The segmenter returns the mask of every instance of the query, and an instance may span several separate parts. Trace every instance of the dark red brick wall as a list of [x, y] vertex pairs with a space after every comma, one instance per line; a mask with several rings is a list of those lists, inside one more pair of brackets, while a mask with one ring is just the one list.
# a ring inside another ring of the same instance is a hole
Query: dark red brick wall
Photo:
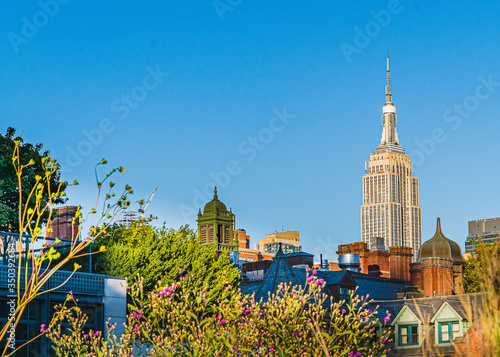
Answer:
[[424, 290], [423, 285], [423, 278], [422, 263], [414, 263], [410, 264], [410, 284], [413, 286], [417, 286], [420, 290]]
[[380, 277], [388, 278], [390, 277], [389, 260], [389, 253], [384, 251], [370, 251], [368, 254], [368, 274]]
[[453, 267], [453, 290], [454, 294], [461, 294], [465, 292], [461, 283], [463, 276], [463, 265], [461, 264], [454, 264]]
[[51, 221], [48, 225], [48, 227], [52, 228], [53, 232], [47, 232], [45, 236], [50, 237], [64, 239], [69, 239], [76, 238], [78, 234], [79, 218], [76, 219], [74, 225], [72, 222], [74, 216], [77, 210], [77, 206], [68, 206], [57, 209], [55, 217]]
[[394, 246], [389, 248], [389, 256], [390, 278], [392, 278], [406, 281], [410, 281], [410, 265], [412, 256], [412, 249], [409, 247], [400, 247]]
[[438, 258], [429, 258], [422, 261], [424, 296], [434, 296], [451, 295], [453, 292], [453, 263], [451, 260]]

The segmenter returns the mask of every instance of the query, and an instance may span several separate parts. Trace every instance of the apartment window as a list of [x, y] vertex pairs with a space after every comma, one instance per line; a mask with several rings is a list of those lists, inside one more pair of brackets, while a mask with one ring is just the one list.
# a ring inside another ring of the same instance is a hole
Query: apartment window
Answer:
[[439, 328], [438, 332], [439, 336], [439, 343], [448, 343], [454, 341], [458, 336], [459, 338], [459, 323], [458, 321], [454, 321], [452, 322], [440, 322], [439, 324]]
[[418, 345], [418, 325], [402, 325], [404, 326], [399, 326], [399, 345], [401, 346]]

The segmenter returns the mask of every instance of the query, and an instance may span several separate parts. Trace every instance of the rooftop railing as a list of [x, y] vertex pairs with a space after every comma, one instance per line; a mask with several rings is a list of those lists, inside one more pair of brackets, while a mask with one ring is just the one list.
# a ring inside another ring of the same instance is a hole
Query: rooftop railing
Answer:
[[[100, 295], [104, 295], [105, 275], [82, 273], [75, 273], [69, 280], [69, 281], [60, 288], [54, 291], [66, 293], [71, 291], [75, 294]], [[42, 290], [54, 289], [66, 281], [70, 276], [72, 272], [64, 271], [56, 271], [44, 286]], [[2, 265], [0, 268], [0, 288], [9, 288], [9, 273], [11, 273], [11, 279], [12, 277], [12, 271], [15, 271], [15, 279], [17, 285], [17, 275], [18, 271], [17, 268], [11, 268]], [[21, 277], [24, 277], [25, 269], [21, 268]], [[31, 269], [28, 269], [28, 274], [31, 274]]]

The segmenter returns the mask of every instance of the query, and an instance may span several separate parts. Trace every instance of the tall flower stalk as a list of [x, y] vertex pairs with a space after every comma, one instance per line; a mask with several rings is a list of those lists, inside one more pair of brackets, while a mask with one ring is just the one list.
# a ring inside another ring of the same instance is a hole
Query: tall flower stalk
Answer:
[[[98, 237], [103, 234], [111, 222], [121, 211], [131, 205], [127, 197], [134, 191], [127, 185], [120, 196], [115, 197], [113, 190], [114, 182], [109, 182], [109, 187], [103, 201], [102, 209], [98, 208], [104, 183], [116, 172], [125, 173], [123, 166], [113, 169], [100, 181], [97, 174], [98, 167], [107, 163], [104, 159], [96, 165], [95, 169], [98, 192], [95, 207], [90, 211], [91, 225], [89, 232], [85, 236], [81, 236], [82, 225], [77, 226], [77, 233], [71, 237], [69, 252], [62, 258], [56, 247], [60, 240], [56, 238], [53, 246], [44, 245], [39, 251], [35, 253], [35, 245], [37, 241], [42, 247], [42, 217], [47, 214], [50, 223], [56, 199], [65, 195], [64, 188], [69, 185], [60, 182], [55, 192], [51, 190], [51, 180], [58, 171], [59, 167], [55, 159], [47, 156], [42, 158], [43, 177], [36, 175], [36, 183], [31, 189], [27, 197], [23, 197], [22, 185], [24, 176], [23, 172], [36, 163], [32, 160], [27, 163], [21, 163], [21, 157], [19, 147], [20, 142], [16, 140], [12, 160], [18, 182], [19, 216], [19, 237], [17, 243], [17, 259], [13, 258], [16, 253], [12, 252], [8, 264], [9, 269], [17, 269], [16, 288], [11, 291], [17, 296], [15, 308], [7, 322], [0, 331], [0, 341], [7, 337], [7, 342], [0, 356], [10, 356], [28, 343], [39, 337], [46, 331], [42, 328], [40, 334], [22, 346], [13, 346], [14, 335], [8, 332], [15, 331], [24, 312], [29, 303], [44, 294], [61, 288], [68, 282], [81, 266], [74, 262], [73, 271], [64, 282], [57, 286], [50, 289], [43, 289], [56, 272], [73, 259], [104, 251], [106, 247], [101, 247], [99, 251], [85, 254], [85, 249]], [[78, 208], [71, 224], [76, 225], [76, 220], [82, 218], [81, 207]], [[29, 243], [23, 253], [23, 244], [24, 240]], [[48, 196], [46, 204], [43, 198]], [[72, 185], [77, 185], [76, 180]], [[48, 226], [47, 231], [52, 231]]]

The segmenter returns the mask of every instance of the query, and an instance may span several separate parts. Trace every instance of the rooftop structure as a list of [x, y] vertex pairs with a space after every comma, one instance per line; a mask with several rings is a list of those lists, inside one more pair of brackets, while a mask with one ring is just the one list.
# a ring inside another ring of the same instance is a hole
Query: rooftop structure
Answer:
[[235, 216], [231, 209], [228, 211], [225, 204], [218, 199], [217, 188], [215, 186], [213, 199], [204, 206], [203, 214], [199, 209], [197, 223], [198, 221], [198, 232], [200, 241], [204, 245], [211, 244], [216, 241], [217, 245], [217, 252], [228, 251], [238, 252], [238, 240], [234, 237], [233, 233], [235, 221]]

